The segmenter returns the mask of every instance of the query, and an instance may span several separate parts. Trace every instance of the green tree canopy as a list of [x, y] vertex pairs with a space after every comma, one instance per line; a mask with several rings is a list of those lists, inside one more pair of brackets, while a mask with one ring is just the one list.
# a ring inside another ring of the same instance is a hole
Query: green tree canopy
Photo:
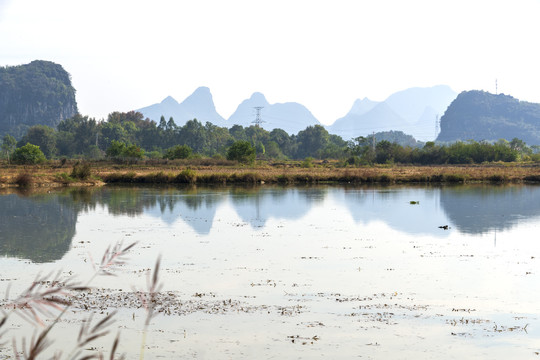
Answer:
[[16, 146], [16, 139], [12, 136], [8, 134], [7, 134], [3, 137], [2, 141], [1, 150], [5, 157], [9, 160], [11, 153], [15, 150]]
[[12, 161], [17, 164], [25, 164], [29, 165], [38, 164], [46, 161], [46, 158], [44, 154], [40, 149], [39, 146], [28, 143], [25, 145], [20, 147], [15, 150], [12, 157]]
[[171, 160], [178, 159], [185, 159], [189, 158], [192, 154], [192, 149], [187, 145], [176, 145], [176, 146], [169, 148], [166, 152], [164, 156], [164, 158]]
[[39, 146], [40, 150], [44, 153], [47, 158], [51, 158], [55, 155], [57, 151], [56, 144], [56, 133], [54, 129], [45, 125], [36, 125], [29, 128], [25, 136], [19, 141], [18, 146], [23, 146], [24, 144], [29, 143]]
[[255, 161], [256, 155], [255, 149], [249, 141], [241, 140], [234, 142], [231, 146], [227, 151], [227, 159], [230, 160], [237, 161], [243, 163], [252, 163]]

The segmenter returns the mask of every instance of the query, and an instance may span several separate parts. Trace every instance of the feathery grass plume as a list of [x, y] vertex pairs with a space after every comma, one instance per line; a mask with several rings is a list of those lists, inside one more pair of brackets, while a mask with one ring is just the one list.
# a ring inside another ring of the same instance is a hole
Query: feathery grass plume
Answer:
[[[6, 322], [8, 317], [7, 314], [6, 315], [4, 311], [2, 311], [3, 318], [0, 321], [0, 330], [4, 326]], [[5, 342], [1, 341], [2, 337], [6, 334], [7, 331], [5, 329], [4, 331], [0, 331], [0, 346], [4, 346]]]
[[88, 289], [84, 286], [81, 286], [71, 278], [64, 282], [60, 282], [60, 270], [55, 276], [52, 281], [47, 281], [50, 275], [42, 276], [38, 275], [29, 287], [9, 305], [20, 317], [34, 325], [36, 324], [44, 326], [41, 316], [49, 317], [54, 316], [53, 310], [61, 311], [71, 303], [68, 301], [70, 291], [79, 291]]
[[[25, 360], [34, 359], [51, 345], [52, 341], [47, 338], [50, 331], [61, 319], [72, 303], [68, 301], [73, 291], [89, 290], [88, 284], [98, 275], [114, 275], [111, 270], [115, 267], [125, 263], [125, 255], [135, 246], [136, 242], [125, 247], [119, 242], [107, 248], [98, 267], [93, 264], [95, 272], [86, 285], [82, 286], [71, 277], [64, 281], [60, 281], [61, 270], [56, 274], [52, 281], [47, 280], [50, 276], [37, 276], [27, 290], [6, 306], [12, 309], [8, 314], [2, 311], [3, 317], [0, 321], [0, 328], [4, 326], [9, 316], [14, 312], [34, 326], [45, 326], [40, 316], [52, 317], [55, 310], [60, 311], [51, 324], [38, 334], [34, 334], [27, 348], [26, 338], [22, 339], [21, 353], [17, 348], [17, 341], [13, 338], [13, 349], [15, 358], [20, 359], [22, 354]], [[90, 327], [92, 319], [91, 315], [81, 327], [74, 350], [72, 351], [75, 355], [67, 357], [71, 360], [78, 357], [84, 346], [97, 339], [107, 335], [110, 331], [105, 328], [112, 323], [113, 312], [105, 317], [92, 327]], [[157, 293], [159, 286], [157, 282], [157, 270], [149, 289]], [[119, 339], [118, 334], [112, 347], [110, 360], [114, 359]], [[83, 356], [80, 360], [98, 358], [103, 358], [102, 353]], [[57, 352], [52, 359], [60, 359], [62, 354]], [[9, 285], [6, 294], [6, 299], [9, 299]], [[5, 333], [5, 331], [0, 334], [0, 339]], [[119, 358], [124, 359], [123, 355]], [[159, 259], [157, 264], [159, 268]]]
[[123, 242], [121, 241], [112, 246], [108, 246], [106, 250], [103, 255], [100, 263], [98, 267], [96, 268], [92, 260], [92, 263], [94, 267], [95, 273], [89, 281], [93, 280], [97, 275], [116, 276], [111, 270], [115, 267], [125, 264], [125, 257], [129, 250], [135, 246], [137, 242], [132, 243], [124, 248], [123, 247]]
[[[37, 358], [37, 356], [47, 349], [52, 343], [47, 337], [48, 334], [51, 329], [56, 323], [56, 321], [44, 330], [36, 337], [36, 334], [34, 334], [27, 350], [26, 347], [26, 341], [24, 337], [22, 340], [22, 353], [25, 360], [33, 360]], [[20, 353], [17, 348], [16, 340], [13, 338], [13, 349], [16, 359], [18, 360], [21, 358]]]
[[[112, 349], [111, 350], [109, 359], [112, 360], [116, 359], [115, 358], [115, 354], [119, 343], [120, 338], [120, 334], [118, 333], [113, 343]], [[123, 353], [118, 360], [122, 360], [125, 359], [125, 355]], [[102, 359], [101, 353], [100, 355], [100, 359]]]
[[[75, 346], [71, 353], [67, 358], [70, 359], [77, 359], [80, 354], [85, 346], [97, 339], [106, 336], [111, 331], [106, 328], [114, 322], [113, 318], [116, 313], [116, 310], [105, 317], [92, 327], [91, 326], [93, 315], [92, 317], [92, 313], [81, 325]], [[84, 359], [89, 359], [99, 357], [95, 355], [89, 355], [82, 358]], [[112, 355], [116, 351], [117, 341], [113, 344]], [[118, 334], [116, 339], [118, 340]]]
[[156, 303], [156, 296], [161, 290], [162, 286], [159, 282], [159, 272], [161, 257], [157, 258], [152, 276], [150, 276], [150, 272], [147, 273], [147, 291], [143, 293], [144, 292], [137, 292], [147, 315], [145, 321], [143, 332], [143, 338], [141, 342], [140, 360], [144, 359], [144, 351], [146, 344], [146, 340], [148, 327], [152, 318], [156, 315], [154, 311]]

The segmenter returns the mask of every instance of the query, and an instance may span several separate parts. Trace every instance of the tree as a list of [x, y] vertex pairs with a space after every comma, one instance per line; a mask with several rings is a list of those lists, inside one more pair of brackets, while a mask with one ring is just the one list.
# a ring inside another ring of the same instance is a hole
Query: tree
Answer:
[[256, 155], [255, 149], [249, 141], [241, 140], [234, 142], [231, 146], [227, 151], [227, 159], [230, 160], [237, 161], [243, 163], [252, 163], [255, 161]]
[[204, 125], [196, 119], [187, 121], [180, 129], [179, 134], [179, 143], [189, 145], [195, 152], [202, 153], [206, 146], [206, 133]]
[[126, 143], [114, 140], [113, 140], [108, 148], [107, 147], [106, 153], [107, 157], [114, 158], [134, 158], [139, 159], [144, 156], [144, 152], [139, 146], [132, 144], [127, 146]]
[[95, 146], [99, 139], [98, 125], [95, 119], [78, 114], [73, 117], [62, 121], [58, 124], [57, 142], [56, 144], [60, 155], [73, 156], [71, 155], [87, 153], [91, 146]]
[[298, 145], [297, 154], [297, 158], [304, 158], [310, 156], [320, 158], [323, 150], [328, 146], [329, 142], [329, 134], [327, 130], [319, 124], [314, 126], [309, 126], [304, 130], [299, 132], [297, 137]]
[[19, 141], [18, 145], [20, 148], [23, 144], [30, 143], [39, 146], [40, 150], [44, 153], [47, 158], [50, 158], [55, 155], [57, 151], [56, 144], [56, 133], [54, 129], [45, 125], [36, 125], [29, 128], [25, 136]]
[[142, 159], [144, 156], [144, 150], [142, 149], [138, 146], [134, 144], [132, 144], [126, 146], [122, 154], [123, 157], [135, 159]]
[[16, 139], [12, 136], [8, 134], [7, 134], [3, 137], [2, 142], [1, 149], [4, 154], [7, 158], [9, 163], [10, 156], [11, 154], [14, 150], [16, 146]]
[[107, 157], [121, 157], [123, 153], [124, 153], [126, 148], [126, 144], [123, 142], [115, 140], [112, 140], [110, 146], [107, 148], [106, 153]]
[[15, 150], [12, 157], [12, 161], [17, 164], [26, 164], [30, 165], [34, 164], [38, 164], [46, 161], [46, 158], [44, 154], [40, 149], [39, 146], [28, 143], [25, 145], [20, 147]]
[[162, 115], [161, 114], [160, 121], [160, 122], [158, 126], [158, 129], [164, 132], [166, 131], [167, 127], [167, 123], [164, 116]]
[[101, 124], [101, 129], [102, 139], [99, 143], [101, 149], [107, 149], [111, 145], [113, 141], [122, 142], [129, 142], [129, 138], [127, 132], [121, 124], [113, 122], [106, 122]]
[[241, 125], [235, 124], [229, 130], [230, 135], [237, 141], [240, 140], [247, 140], [247, 136], [246, 135], [245, 130]]
[[192, 153], [192, 149], [187, 145], [176, 145], [176, 146], [169, 148], [166, 152], [164, 156], [164, 158], [172, 160], [177, 159], [186, 159], [190, 157]]

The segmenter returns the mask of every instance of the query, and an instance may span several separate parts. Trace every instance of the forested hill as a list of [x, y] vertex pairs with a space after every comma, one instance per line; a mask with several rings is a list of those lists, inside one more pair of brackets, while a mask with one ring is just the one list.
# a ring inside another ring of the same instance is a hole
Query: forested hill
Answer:
[[75, 97], [75, 90], [71, 83], [70, 76], [60, 65], [47, 61], [37, 60], [25, 65], [6, 67], [0, 67], [0, 137], [7, 133], [18, 138], [24, 135], [29, 127], [36, 125], [45, 125], [55, 128], [60, 121], [74, 116], [77, 112], [77, 105]]
[[482, 91], [468, 91], [460, 93], [450, 105], [441, 119], [441, 131], [436, 141], [456, 141], [460, 140], [493, 141], [501, 139], [511, 140], [515, 138], [521, 139], [529, 145], [540, 145], [540, 104], [525, 102], [503, 94], [496, 95]]

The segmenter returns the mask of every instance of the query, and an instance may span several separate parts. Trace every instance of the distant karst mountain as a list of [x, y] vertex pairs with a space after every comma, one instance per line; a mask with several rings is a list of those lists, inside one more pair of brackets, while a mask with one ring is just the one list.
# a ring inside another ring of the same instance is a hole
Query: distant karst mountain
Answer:
[[285, 130], [288, 134], [295, 134], [309, 126], [320, 125], [320, 123], [305, 106], [298, 103], [292, 102], [270, 104], [266, 99], [264, 95], [258, 92], [254, 92], [250, 98], [243, 101], [229, 118], [228, 121], [229, 127], [236, 124], [246, 127], [253, 125], [256, 115], [255, 107], [263, 107], [260, 111], [262, 122], [261, 126], [267, 130], [278, 128]]
[[74, 116], [77, 112], [77, 106], [74, 89], [71, 83], [70, 75], [60, 65], [47, 61], [37, 60], [25, 65], [5, 67], [0, 67], [0, 135], [9, 134], [17, 138], [22, 137], [28, 128], [35, 125], [45, 125], [55, 128], [61, 120]]
[[460, 140], [493, 141], [500, 139], [512, 140], [514, 138], [518, 138], [524, 141], [529, 145], [540, 145], [540, 104], [525, 102], [503, 94], [496, 95], [486, 92], [477, 90], [461, 92], [448, 108], [441, 120], [441, 131], [436, 141], [451, 142]]
[[195, 118], [202, 123], [210, 122], [218, 126], [226, 126], [226, 122], [224, 118], [217, 113], [210, 90], [206, 87], [199, 87], [188, 97], [180, 104], [173, 98], [169, 96], [160, 103], [155, 104], [136, 110], [140, 112], [146, 117], [158, 122], [163, 115], [168, 121], [171, 116], [178, 126], [183, 126], [186, 122]]
[[[440, 85], [427, 88], [413, 88], [401, 91], [390, 96], [383, 102], [372, 101], [367, 98], [356, 100], [347, 115], [339, 119], [333, 124], [327, 127], [330, 133], [340, 135], [346, 140], [359, 136], [365, 136], [372, 133], [392, 130], [401, 131], [423, 141], [433, 140], [435, 136], [435, 123], [437, 116], [441, 116], [457, 94], [447, 86]], [[278, 128], [285, 130], [288, 134], [295, 134], [309, 126], [321, 124], [306, 107], [296, 102], [290, 102], [270, 104], [262, 93], [258, 92], [253, 93], [250, 98], [243, 101], [232, 115], [226, 120], [216, 111], [210, 91], [207, 87], [200, 87], [180, 104], [170, 96], [161, 102], [138, 110], [146, 117], [158, 122], [162, 115], [167, 119], [173, 117], [177, 125], [182, 126], [186, 121], [196, 118], [203, 123], [208, 121], [216, 125], [229, 128], [234, 125], [251, 126], [256, 118], [256, 107], [261, 107], [260, 114], [262, 121], [261, 126], [267, 130]]]
[[435, 136], [435, 122], [438, 115], [442, 115], [448, 106], [456, 98], [456, 93], [449, 87], [444, 84], [427, 88], [415, 87], [395, 93], [382, 102], [376, 102], [368, 99], [356, 100], [349, 112], [329, 127], [329, 132], [339, 135], [346, 139], [367, 135], [372, 132], [396, 130], [413, 135], [416, 139], [424, 141], [433, 140]]

